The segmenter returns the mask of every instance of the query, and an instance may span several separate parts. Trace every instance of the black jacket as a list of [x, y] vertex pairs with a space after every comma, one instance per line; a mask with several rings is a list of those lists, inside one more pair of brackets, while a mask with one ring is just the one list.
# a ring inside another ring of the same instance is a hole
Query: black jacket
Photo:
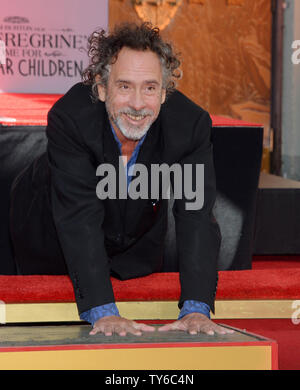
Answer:
[[[48, 123], [46, 131], [48, 139], [47, 152], [51, 182], [51, 200], [53, 216], [58, 236], [73, 285], [79, 314], [93, 307], [115, 301], [110, 278], [111, 273], [122, 280], [143, 276], [159, 271], [162, 265], [163, 245], [167, 227], [167, 201], [162, 199], [115, 200], [111, 199], [101, 200], [96, 196], [96, 186], [100, 179], [96, 174], [97, 167], [102, 163], [109, 162], [118, 168], [119, 151], [110, 128], [104, 103], [100, 101], [94, 103], [91, 98], [91, 87], [78, 83], [56, 102], [48, 114]], [[149, 130], [138, 156], [137, 163], [142, 163], [149, 167], [151, 163], [184, 164], [204, 164], [204, 206], [198, 211], [186, 211], [185, 206], [186, 198], [175, 200], [173, 211], [176, 225], [176, 235], [181, 287], [180, 309], [184, 300], [191, 299], [206, 302], [214, 313], [214, 302], [217, 284], [217, 260], [221, 240], [220, 229], [212, 213], [216, 194], [212, 147], [210, 139], [211, 127], [211, 119], [208, 113], [176, 90], [162, 106], [158, 117]], [[158, 201], [154, 208], [152, 201]]]

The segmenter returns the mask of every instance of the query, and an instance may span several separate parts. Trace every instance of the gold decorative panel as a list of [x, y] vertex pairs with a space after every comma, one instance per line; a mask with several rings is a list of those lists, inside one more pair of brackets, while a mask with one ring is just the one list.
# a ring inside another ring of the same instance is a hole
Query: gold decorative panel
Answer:
[[151, 21], [153, 25], [159, 27], [161, 31], [168, 25], [173, 18], [181, 4], [183, 0], [133, 0], [132, 2], [135, 10], [140, 18], [144, 21]]
[[[264, 140], [265, 148], [270, 146], [270, 99], [271, 65], [271, 0], [204, 0], [200, 1], [190, 0], [183, 0], [181, 4], [167, 26], [163, 29], [162, 34], [165, 39], [174, 43], [176, 50], [181, 53], [183, 77], [178, 86], [181, 91], [212, 114], [226, 116], [249, 121], [261, 123], [265, 125]], [[131, 0], [110, 0], [110, 11], [109, 22], [110, 26], [123, 21], [141, 22]]]
[[230, 5], [244, 5], [245, 1], [246, 0], [227, 0], [227, 4]]
[[205, 2], [205, 0], [189, 0], [189, 3], [194, 3], [203, 5]]

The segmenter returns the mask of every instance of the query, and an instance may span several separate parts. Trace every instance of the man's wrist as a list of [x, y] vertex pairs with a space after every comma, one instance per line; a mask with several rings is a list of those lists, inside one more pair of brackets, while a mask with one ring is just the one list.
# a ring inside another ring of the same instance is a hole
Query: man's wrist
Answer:
[[208, 318], [210, 319], [210, 308], [206, 303], [198, 301], [192, 300], [187, 300], [185, 301], [184, 302], [183, 307], [182, 307], [178, 317], [178, 320], [184, 317], [185, 315], [193, 313], [199, 313], [203, 314]]
[[98, 320], [103, 317], [115, 315], [116, 316], [120, 316], [118, 309], [115, 303], [109, 303], [107, 304], [95, 307], [91, 309], [80, 314], [80, 319], [85, 320], [83, 321], [89, 322], [93, 325]]

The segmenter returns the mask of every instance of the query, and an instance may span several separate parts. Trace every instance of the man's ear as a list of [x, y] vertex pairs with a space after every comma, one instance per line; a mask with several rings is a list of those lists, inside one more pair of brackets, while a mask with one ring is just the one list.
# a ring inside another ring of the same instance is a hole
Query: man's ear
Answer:
[[[105, 102], [106, 98], [106, 89], [104, 85], [103, 84], [99, 84], [97, 85], [99, 98], [102, 102]], [[98, 75], [95, 77], [95, 81], [98, 83], [102, 82], [101, 81], [101, 79], [99, 75]]]
[[162, 105], [165, 101], [166, 97], [166, 89], [162, 89], [161, 103]]

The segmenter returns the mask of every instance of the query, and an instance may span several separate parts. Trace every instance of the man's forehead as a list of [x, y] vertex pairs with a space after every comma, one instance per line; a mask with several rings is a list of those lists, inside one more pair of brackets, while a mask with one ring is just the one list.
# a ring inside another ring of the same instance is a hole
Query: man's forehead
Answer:
[[126, 79], [126, 75], [130, 75], [138, 77], [142, 76], [150, 80], [156, 80], [161, 77], [162, 70], [160, 61], [156, 53], [149, 50], [141, 51], [136, 50], [125, 47], [120, 51], [116, 60], [111, 66], [111, 70], [114, 75], [119, 79]]

